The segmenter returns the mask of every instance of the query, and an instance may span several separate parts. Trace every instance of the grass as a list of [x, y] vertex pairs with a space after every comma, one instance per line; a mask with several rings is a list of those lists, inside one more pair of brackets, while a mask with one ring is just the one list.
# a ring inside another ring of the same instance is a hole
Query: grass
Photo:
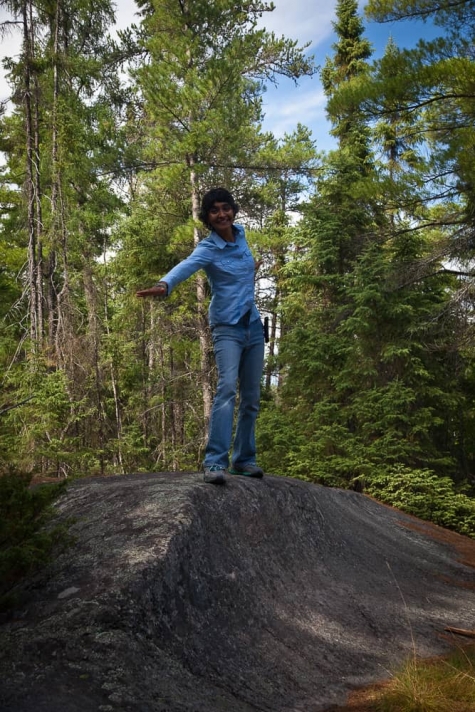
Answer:
[[[475, 642], [455, 647], [448, 657], [422, 661], [414, 654], [392, 678], [389, 682], [373, 689], [361, 707], [347, 707], [354, 712], [475, 712]], [[457, 550], [463, 563], [469, 566], [475, 566], [475, 551], [472, 540], [436, 526], [428, 524], [432, 538], [451, 544]], [[417, 529], [417, 523], [410, 528]], [[404, 597], [400, 594], [405, 605]]]
[[376, 706], [377, 712], [475, 712], [475, 645], [464, 649], [458, 649], [445, 659], [423, 663], [413, 659], [396, 675], [382, 695]]
[[393, 677], [389, 682], [375, 686], [366, 690], [361, 690], [351, 696], [347, 706], [335, 708], [340, 712], [475, 712], [475, 644], [455, 649], [448, 657], [422, 661], [412, 658]]

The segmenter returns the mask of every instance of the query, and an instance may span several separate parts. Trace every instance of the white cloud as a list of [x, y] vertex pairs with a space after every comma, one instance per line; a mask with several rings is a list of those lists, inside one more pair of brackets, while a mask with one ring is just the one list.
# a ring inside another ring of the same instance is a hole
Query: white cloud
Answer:
[[138, 14], [139, 9], [133, 0], [117, 0], [115, 4], [116, 6], [116, 29], [125, 29], [133, 24], [138, 25], [140, 21], [140, 18]]
[[314, 86], [312, 90], [311, 86], [305, 91], [300, 90], [294, 97], [290, 96], [282, 101], [277, 105], [273, 106], [269, 115], [277, 115], [284, 118], [295, 117], [301, 122], [304, 117], [314, 117], [322, 112], [326, 102], [326, 98], [322, 89]]
[[[6, 57], [15, 57], [19, 54], [21, 45], [21, 29], [18, 27], [10, 26], [1, 38], [0, 60]], [[3, 64], [0, 68], [0, 102], [5, 101], [9, 98], [11, 92], [4, 73]], [[12, 18], [2, 5], [0, 8], [0, 25], [7, 21], [11, 21]]]
[[304, 43], [310, 42], [313, 49], [330, 35], [333, 30], [332, 25], [335, 15], [336, 0], [274, 0], [275, 10], [270, 13], [264, 13], [260, 23], [268, 30], [279, 36], [284, 35], [289, 38]]
[[326, 98], [319, 82], [318, 78], [306, 78], [297, 87], [289, 82], [279, 88], [270, 87], [264, 96], [263, 107], [265, 115], [264, 128], [271, 131], [276, 137], [281, 138], [286, 133], [291, 133], [299, 123], [310, 127], [314, 133], [321, 133], [323, 129], [328, 132], [325, 112]]

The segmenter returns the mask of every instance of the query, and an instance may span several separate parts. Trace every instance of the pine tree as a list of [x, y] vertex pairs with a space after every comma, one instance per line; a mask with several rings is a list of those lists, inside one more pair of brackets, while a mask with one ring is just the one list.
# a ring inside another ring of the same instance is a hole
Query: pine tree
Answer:
[[[341, 85], [356, 79], [368, 71], [368, 60], [371, 56], [372, 50], [369, 41], [363, 37], [364, 28], [362, 21], [358, 14], [358, 4], [356, 0], [339, 0], [336, 7], [336, 15], [337, 19], [333, 26], [338, 38], [337, 42], [333, 45], [334, 53], [333, 58], [328, 58], [321, 74], [325, 93], [329, 99], [337, 92]], [[363, 167], [369, 157], [368, 142], [368, 130], [358, 105], [346, 105], [343, 112], [332, 111], [329, 104], [329, 118], [333, 125], [331, 133], [338, 138], [340, 148], [347, 146], [352, 154], [360, 159]]]
[[[411, 210], [420, 221], [439, 226], [443, 239], [434, 244], [434, 262], [427, 261], [426, 274], [431, 274], [443, 253], [451, 262], [452, 271], [459, 265], [461, 291], [466, 292], [470, 236], [473, 230], [473, 162], [468, 158], [474, 138], [473, 129], [474, 108], [471, 93], [474, 77], [472, 50], [474, 33], [473, 18], [473, 2], [469, 0], [455, 4], [447, 2], [368, 2], [367, 12], [371, 18], [383, 21], [405, 18], [429, 18], [442, 29], [440, 37], [431, 41], [421, 40], [415, 50], [393, 53], [382, 62], [376, 75], [368, 83], [361, 86], [356, 98], [364, 105], [367, 114], [377, 117], [385, 114], [388, 95], [401, 123], [406, 124], [406, 133], [417, 134], [419, 143], [424, 146], [429, 156], [418, 186], [413, 184], [405, 196], [401, 195], [400, 205], [406, 210]], [[429, 201], [438, 202], [438, 210], [429, 213], [425, 207]], [[452, 239], [447, 239], [447, 232], [452, 232]], [[454, 306], [459, 299], [455, 294]]]
[[[315, 187], [315, 194], [303, 209], [303, 218], [298, 227], [296, 241], [298, 249], [286, 269], [286, 297], [283, 308], [290, 329], [281, 342], [280, 355], [286, 375], [279, 399], [283, 413], [282, 430], [286, 430], [286, 414], [292, 413], [292, 420], [299, 423], [299, 436], [291, 439], [290, 452], [282, 457], [279, 450], [280, 464], [287, 463], [290, 472], [308, 472], [307, 463], [300, 469], [302, 448], [315, 442], [315, 432], [322, 431], [326, 421], [334, 437], [345, 437], [349, 427], [344, 418], [340, 433], [332, 417], [342, 406], [342, 399], [350, 396], [335, 393], [337, 375], [345, 363], [347, 346], [338, 327], [351, 313], [354, 306], [350, 290], [356, 265], [371, 239], [379, 214], [377, 203], [368, 187], [372, 180], [373, 170], [368, 130], [359, 105], [345, 106], [342, 111], [332, 111], [329, 100], [328, 109], [334, 133], [338, 138], [338, 149], [330, 153], [319, 172]], [[336, 95], [342, 85], [355, 81], [369, 70], [366, 61], [371, 52], [369, 44], [363, 37], [363, 26], [357, 14], [357, 2], [345, 0], [337, 4], [335, 56], [327, 61], [322, 73], [324, 88], [329, 99]], [[321, 410], [318, 416], [313, 413], [317, 407]]]

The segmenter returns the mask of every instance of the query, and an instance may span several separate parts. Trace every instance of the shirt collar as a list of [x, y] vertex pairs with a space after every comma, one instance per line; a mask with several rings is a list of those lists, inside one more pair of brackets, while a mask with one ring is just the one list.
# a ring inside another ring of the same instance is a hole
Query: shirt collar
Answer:
[[234, 224], [233, 229], [235, 232], [236, 243], [229, 243], [219, 236], [215, 231], [211, 231], [209, 238], [219, 249], [223, 249], [229, 244], [236, 244], [241, 238], [244, 232], [244, 228], [238, 224]]

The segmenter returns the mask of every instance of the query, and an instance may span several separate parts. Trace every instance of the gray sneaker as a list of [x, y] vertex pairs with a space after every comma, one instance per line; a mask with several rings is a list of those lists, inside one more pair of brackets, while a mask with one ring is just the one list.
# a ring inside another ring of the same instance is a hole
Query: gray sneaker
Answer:
[[249, 463], [241, 466], [239, 465], [234, 465], [229, 469], [229, 473], [235, 475], [242, 475], [255, 478], [262, 478], [264, 473], [262, 468], [253, 463]]
[[226, 471], [223, 467], [219, 465], [213, 464], [214, 465], [204, 466], [204, 482], [208, 483], [217, 484], [225, 484], [225, 475]]

